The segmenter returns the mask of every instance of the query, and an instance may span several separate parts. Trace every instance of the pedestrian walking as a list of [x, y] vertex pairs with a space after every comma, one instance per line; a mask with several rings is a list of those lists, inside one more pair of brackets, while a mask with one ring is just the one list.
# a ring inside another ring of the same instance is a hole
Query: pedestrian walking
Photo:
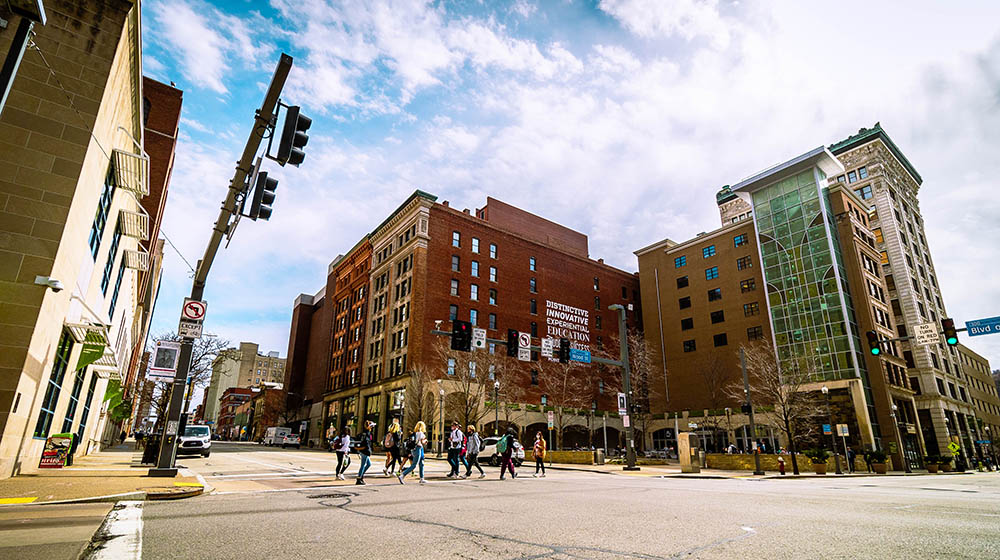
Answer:
[[855, 473], [855, 465], [856, 451], [852, 448], [848, 448], [847, 454], [849, 473]]
[[401, 471], [401, 460], [399, 446], [401, 438], [401, 429], [398, 418], [393, 418], [392, 423], [388, 429], [383, 443], [387, 453], [386, 462], [383, 469], [383, 474], [387, 476], [393, 475], [398, 464]]
[[126, 431], [124, 430], [122, 430], [120, 434], [120, 444], [123, 444], [126, 439], [127, 435]]
[[331, 424], [326, 431], [326, 439], [328, 446], [329, 451], [332, 452], [336, 451], [336, 447], [334, 442], [337, 438], [336, 429], [335, 425]]
[[482, 441], [474, 425], [469, 425], [466, 430], [467, 436], [466, 450], [465, 454], [466, 472], [462, 478], [468, 478], [471, 474], [473, 466], [478, 470], [480, 474], [479, 478], [483, 478], [486, 476], [478, 461], [478, 456], [481, 450], [482, 445]]
[[373, 434], [372, 432], [375, 427], [375, 422], [370, 421], [366, 421], [362, 432], [359, 437], [358, 451], [360, 459], [360, 465], [356, 483], [358, 485], [365, 485], [364, 476], [371, 464], [371, 454], [373, 450]]
[[508, 428], [507, 433], [497, 442], [497, 450], [501, 455], [501, 468], [500, 479], [504, 481], [506, 470], [510, 472], [512, 478], [516, 478], [516, 472], [511, 458], [516, 444], [516, 431], [512, 428]]
[[424, 454], [427, 442], [425, 434], [426, 426], [422, 420], [415, 425], [413, 433], [406, 441], [406, 445], [411, 451], [411, 465], [402, 471], [397, 477], [401, 485], [404, 484], [404, 478], [419, 467], [419, 480], [420, 484], [425, 484], [424, 471]]
[[340, 436], [334, 439], [333, 445], [337, 455], [338, 461], [336, 472], [336, 478], [339, 480], [345, 480], [343, 474], [350, 465], [351, 435], [350, 437], [350, 427], [344, 427]]
[[545, 440], [541, 431], [537, 431], [533, 449], [533, 455], [535, 462], [536, 470], [533, 477], [539, 477], [539, 468], [541, 471], [541, 477], [545, 477], [545, 470], [544, 461], [547, 449]]
[[866, 450], [863, 456], [866, 466], [868, 474], [873, 472], [872, 465], [872, 458], [870, 452]]
[[448, 450], [448, 462], [452, 466], [447, 478], [455, 478], [459, 477], [459, 471], [460, 461], [463, 439], [464, 435], [460, 429], [460, 424], [455, 420], [451, 425], [451, 429], [448, 440], [449, 445]]

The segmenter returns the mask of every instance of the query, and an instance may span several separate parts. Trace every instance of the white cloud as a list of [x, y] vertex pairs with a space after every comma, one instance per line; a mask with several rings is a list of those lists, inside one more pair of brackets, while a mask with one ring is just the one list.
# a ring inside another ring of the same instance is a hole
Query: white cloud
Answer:
[[677, 36], [687, 40], [705, 37], [714, 48], [724, 48], [728, 46], [730, 37], [729, 23], [725, 22], [719, 12], [717, 0], [675, 0], [668, 2], [657, 0], [600, 0], [599, 8], [618, 19], [628, 29], [637, 35], [644, 38], [670, 37]]

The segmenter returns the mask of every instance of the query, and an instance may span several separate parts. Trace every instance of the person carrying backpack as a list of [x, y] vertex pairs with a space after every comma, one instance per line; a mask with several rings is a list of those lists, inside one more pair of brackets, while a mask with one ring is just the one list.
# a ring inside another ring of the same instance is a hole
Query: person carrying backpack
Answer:
[[541, 431], [537, 431], [533, 451], [533, 456], [535, 460], [536, 471], [532, 477], [539, 477], [539, 468], [541, 471], [541, 477], [545, 477], [545, 470], [544, 461], [547, 449], [547, 446], [545, 440]]
[[424, 452], [427, 441], [424, 431], [427, 427], [423, 421], [418, 421], [414, 428], [413, 434], [406, 440], [406, 447], [411, 450], [411, 465], [402, 471], [397, 476], [400, 484], [404, 484], [404, 478], [419, 467], [420, 484], [427, 484], [424, 475]]
[[351, 449], [350, 444], [351, 444], [350, 427], [344, 427], [342, 434], [333, 441], [333, 447], [336, 452], [338, 460], [336, 471], [336, 478], [339, 480], [345, 480], [343, 474], [347, 469], [350, 464], [350, 459], [349, 454]]
[[508, 428], [506, 433], [497, 444], [497, 450], [501, 455], [501, 467], [500, 480], [505, 480], [505, 471], [509, 470], [512, 478], [516, 478], [516, 472], [511, 458], [513, 453], [516, 441], [516, 433], [513, 428]]
[[371, 465], [371, 454], [373, 450], [373, 436], [372, 431], [376, 424], [371, 421], [364, 422], [364, 429], [359, 438], [358, 451], [361, 462], [356, 482], [357, 485], [365, 485], [364, 476]]
[[470, 424], [467, 428], [467, 439], [465, 456], [466, 472], [461, 478], [468, 478], [471, 474], [473, 465], [478, 469], [480, 474], [479, 478], [484, 478], [486, 475], [478, 462], [478, 458], [482, 445], [482, 440], [477, 432], [476, 427]]
[[399, 423], [398, 418], [393, 418], [393, 422], [388, 429], [383, 443], [387, 453], [387, 457], [383, 472], [385, 476], [393, 475], [398, 462], [401, 470], [401, 462], [399, 445], [401, 437], [401, 429]]
[[459, 469], [462, 443], [464, 435], [460, 429], [458, 421], [454, 421], [451, 426], [451, 430], [448, 441], [449, 442], [448, 453], [448, 461], [451, 466], [451, 470], [448, 475], [448, 478], [457, 478], [459, 475]]

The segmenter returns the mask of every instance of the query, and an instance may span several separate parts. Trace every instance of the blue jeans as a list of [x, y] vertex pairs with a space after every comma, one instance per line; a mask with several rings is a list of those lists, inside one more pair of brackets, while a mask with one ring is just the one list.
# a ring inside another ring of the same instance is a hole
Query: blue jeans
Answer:
[[422, 480], [424, 477], [424, 451], [422, 447], [415, 447], [412, 452], [411, 465], [402, 471], [401, 476], [405, 478], [407, 476], [415, 470], [419, 465], [419, 475]]
[[360, 461], [361, 461], [359, 470], [358, 477], [363, 479], [366, 472], [371, 464], [370, 455], [360, 454]]

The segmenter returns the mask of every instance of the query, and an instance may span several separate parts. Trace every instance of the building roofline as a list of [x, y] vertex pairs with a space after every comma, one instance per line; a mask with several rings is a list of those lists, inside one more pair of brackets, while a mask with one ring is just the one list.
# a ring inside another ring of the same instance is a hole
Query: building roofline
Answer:
[[900, 163], [904, 166], [917, 183], [918, 185], [922, 185], [922, 178], [915, 168], [888, 135], [881, 126], [879, 121], [871, 128], [861, 128], [856, 135], [851, 136], [841, 141], [830, 145], [829, 150], [835, 155], [839, 155], [876, 139], [881, 139]]
[[748, 219], [740, 220], [734, 223], [730, 223], [711, 231], [703, 233], [687, 240], [677, 243], [672, 246], [667, 248], [663, 253], [669, 253], [680, 250], [683, 250], [706, 240], [714, 238], [721, 234], [725, 233], [732, 230], [738, 229], [749, 224], [753, 228], [753, 221]]
[[433, 203], [437, 201], [437, 196], [418, 189], [417, 189], [384, 220], [365, 237], [373, 237], [399, 213], [403, 210], [416, 198], [423, 198]]
[[665, 238], [662, 240], [654, 243], [647, 246], [641, 248], [633, 252], [637, 257], [648, 253], [660, 248], [661, 247], [666, 246], [667, 249], [677, 245], [677, 243], [669, 238]]
[[775, 176], [781, 174], [789, 175], [817, 165], [829, 177], [843, 171], [843, 166], [832, 153], [822, 145], [794, 158], [770, 167], [747, 178], [742, 180], [731, 187], [731, 191], [749, 193], [772, 184], [775, 180]]

